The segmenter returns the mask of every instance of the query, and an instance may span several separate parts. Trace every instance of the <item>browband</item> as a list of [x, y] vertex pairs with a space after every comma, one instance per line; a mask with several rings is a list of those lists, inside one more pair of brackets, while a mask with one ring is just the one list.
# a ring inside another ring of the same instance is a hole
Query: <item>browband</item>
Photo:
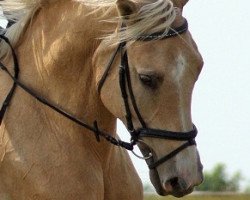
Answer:
[[137, 37], [137, 40], [142, 41], [150, 41], [160, 39], [166, 39], [168, 38], [177, 36], [187, 31], [188, 29], [188, 23], [186, 19], [184, 19], [184, 23], [180, 26], [176, 28], [170, 28], [167, 34], [164, 33], [166, 32], [158, 32], [147, 35], [142, 35]]

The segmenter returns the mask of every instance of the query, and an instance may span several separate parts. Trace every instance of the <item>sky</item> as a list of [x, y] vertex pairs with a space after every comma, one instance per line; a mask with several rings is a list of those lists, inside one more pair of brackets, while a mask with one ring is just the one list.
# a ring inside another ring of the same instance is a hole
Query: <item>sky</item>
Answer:
[[[215, 164], [220, 163], [226, 164], [228, 173], [230, 174], [239, 170], [245, 176], [245, 184], [250, 184], [250, 85], [250, 41], [249, 37], [250, 31], [250, 14], [249, 10], [250, 4], [250, 0], [239, 0], [235, 1], [223, 0], [190, 0], [184, 10], [184, 15], [187, 19], [189, 23], [189, 28], [197, 44], [205, 62], [203, 70], [195, 87], [193, 95], [192, 106], [192, 113], [193, 121], [198, 128], [199, 134], [196, 139], [204, 168], [206, 170], [212, 169]], [[145, 162], [131, 155], [134, 164], [143, 182], [149, 182], [148, 170]], [[129, 134], [119, 121], [118, 123], [118, 133], [124, 139], [129, 140]]]

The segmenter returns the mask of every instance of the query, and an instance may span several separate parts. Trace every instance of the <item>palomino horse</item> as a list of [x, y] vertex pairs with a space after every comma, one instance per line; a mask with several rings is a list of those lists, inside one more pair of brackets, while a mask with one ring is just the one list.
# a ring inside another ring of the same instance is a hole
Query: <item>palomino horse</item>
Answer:
[[[143, 198], [141, 182], [125, 149], [132, 150], [134, 145], [138, 144], [149, 166], [151, 180], [157, 192], [162, 195], [171, 194], [178, 197], [190, 193], [202, 180], [202, 167], [194, 139], [197, 132], [191, 120], [191, 97], [193, 88], [203, 65], [202, 59], [188, 30], [187, 22], [182, 16], [182, 9], [188, 0], [145, 0], [133, 2], [129, 0], [108, 1], [60, 0], [5, 0], [0, 3], [5, 11], [9, 13], [9, 18], [16, 18], [17, 22], [7, 30], [5, 37], [9, 38], [17, 57], [2, 37], [1, 46], [0, 101], [5, 102], [1, 110], [2, 120], [0, 132], [0, 199], [33, 200], [75, 200], [79, 199], [94, 200], [112, 200], [116, 199], [129, 200], [139, 200]], [[132, 140], [128, 143], [121, 142], [116, 134], [116, 118], [121, 119], [130, 131]], [[13, 57], [15, 61], [15, 71], [13, 71]]]

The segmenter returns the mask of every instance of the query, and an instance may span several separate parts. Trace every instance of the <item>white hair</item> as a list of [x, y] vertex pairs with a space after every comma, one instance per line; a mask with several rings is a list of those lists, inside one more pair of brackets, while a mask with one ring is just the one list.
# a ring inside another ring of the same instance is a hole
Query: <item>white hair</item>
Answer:
[[[149, 0], [151, 1], [143, 0], [132, 0], [136, 3], [142, 4], [142, 6], [137, 13], [133, 13], [125, 18], [118, 16], [113, 19], [111, 19], [108, 21], [116, 23], [120, 21], [120, 26], [122, 22], [130, 26], [121, 27], [118, 31], [111, 34], [101, 39], [106, 39], [108, 44], [116, 44], [125, 41], [134, 41], [140, 36], [144, 34], [149, 34], [158, 32], [162, 32], [162, 37], [164, 37], [168, 32], [176, 16], [176, 11], [173, 4], [171, 0]], [[81, 2], [83, 2], [87, 5], [98, 7], [107, 7], [114, 6], [117, 0], [75, 0]]]
[[[132, 41], [136, 40], [139, 36], [146, 34], [150, 34], [158, 32], [163, 32], [162, 37], [167, 34], [176, 16], [176, 14], [172, 1], [168, 0], [158, 0], [152, 3], [146, 4], [139, 9], [138, 13], [132, 15], [126, 20], [122, 20], [129, 24], [129, 26], [123, 27], [118, 33], [119, 42], [126, 41]], [[114, 38], [114, 35], [111, 35], [111, 38]]]

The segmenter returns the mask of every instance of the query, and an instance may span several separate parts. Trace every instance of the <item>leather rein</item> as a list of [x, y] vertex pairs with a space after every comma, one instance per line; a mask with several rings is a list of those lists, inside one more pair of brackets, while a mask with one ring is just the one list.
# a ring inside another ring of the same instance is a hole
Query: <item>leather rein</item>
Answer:
[[[131, 136], [131, 141], [127, 142], [120, 140], [101, 130], [99, 130], [97, 121], [94, 121], [92, 126], [79, 119], [73, 115], [54, 105], [46, 99], [42, 97], [18, 80], [19, 70], [19, 63], [16, 54], [7, 37], [0, 35], [0, 39], [6, 42], [10, 47], [13, 59], [14, 69], [14, 75], [9, 71], [5, 65], [0, 62], [0, 68], [7, 73], [9, 77], [14, 81], [11, 89], [5, 99], [0, 111], [0, 124], [15, 92], [17, 86], [19, 87], [43, 104], [77, 124], [89, 130], [94, 133], [97, 141], [100, 142], [101, 137], [105, 139], [112, 144], [124, 148], [133, 152], [134, 146], [139, 142], [141, 142], [140, 138], [147, 137], [164, 139], [178, 141], [186, 141], [186, 142], [165, 156], [159, 159], [154, 159], [155, 161], [148, 163], [149, 169], [154, 169], [161, 164], [172, 158], [180, 152], [189, 146], [196, 145], [195, 138], [197, 134], [197, 129], [193, 124], [193, 130], [186, 132], [175, 132], [148, 128], [138, 108], [132, 88], [130, 76], [127, 52], [126, 47], [126, 42], [120, 43], [112, 55], [98, 86], [98, 92], [100, 93], [110, 70], [117, 55], [120, 53], [121, 57], [121, 62], [119, 72], [119, 81], [120, 89], [126, 112], [126, 117], [127, 129]], [[144, 41], [150, 41], [158, 39], [165, 39], [177, 36], [187, 31], [188, 29], [188, 24], [186, 19], [183, 25], [174, 29], [170, 29], [168, 33], [162, 37], [163, 33], [161, 32], [148, 35], [143, 35], [137, 38], [137, 40]], [[135, 129], [133, 124], [131, 110], [129, 102], [129, 97], [131, 101], [132, 107], [141, 125], [141, 128]], [[152, 154], [146, 158], [152, 158]]]

